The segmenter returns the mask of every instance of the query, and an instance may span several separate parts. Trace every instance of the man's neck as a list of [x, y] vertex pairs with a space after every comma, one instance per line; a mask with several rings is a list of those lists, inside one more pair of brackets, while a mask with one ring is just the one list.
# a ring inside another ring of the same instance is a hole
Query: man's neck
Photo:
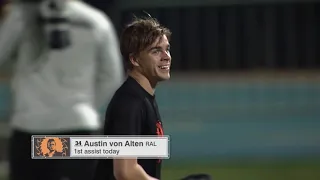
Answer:
[[155, 92], [156, 83], [152, 83], [146, 78], [148, 77], [146, 77], [140, 73], [135, 71], [130, 71], [128, 74], [128, 75], [136, 80], [142, 87], [143, 88], [150, 94], [153, 96]]
[[50, 151], [48, 154], [50, 157], [54, 155], [53, 154], [56, 152], [54, 151]]

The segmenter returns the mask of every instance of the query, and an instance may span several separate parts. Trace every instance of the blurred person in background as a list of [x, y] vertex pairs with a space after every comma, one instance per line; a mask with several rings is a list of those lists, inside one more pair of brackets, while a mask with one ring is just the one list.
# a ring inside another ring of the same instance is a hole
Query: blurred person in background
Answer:
[[[12, 115], [10, 123], [12, 129], [9, 148], [10, 180], [24, 180], [28, 179], [37, 180], [89, 180], [95, 167], [95, 160], [31, 160], [31, 135], [84, 135], [97, 134], [101, 129], [99, 110], [107, 105], [114, 92], [122, 83], [124, 74], [121, 55], [119, 49], [117, 36], [112, 23], [108, 17], [101, 11], [88, 5], [81, 1], [75, 0], [20, 0], [13, 2], [11, 8], [0, 29], [0, 65], [11, 59], [13, 53], [17, 52], [16, 63], [12, 80], [13, 106]], [[48, 177], [41, 174], [49, 169], [53, 171]]]

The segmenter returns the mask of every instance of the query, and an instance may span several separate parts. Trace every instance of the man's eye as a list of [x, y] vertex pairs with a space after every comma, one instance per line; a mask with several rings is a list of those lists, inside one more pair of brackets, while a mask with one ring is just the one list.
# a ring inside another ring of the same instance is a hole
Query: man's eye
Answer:
[[155, 50], [154, 49], [153, 54], [156, 54], [160, 52], [160, 50]]

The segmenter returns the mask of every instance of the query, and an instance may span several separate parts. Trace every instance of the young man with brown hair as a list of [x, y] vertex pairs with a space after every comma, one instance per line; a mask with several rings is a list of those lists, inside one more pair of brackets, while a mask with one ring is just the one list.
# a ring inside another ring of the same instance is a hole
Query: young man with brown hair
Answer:
[[[121, 53], [127, 62], [128, 78], [116, 92], [108, 107], [105, 118], [104, 135], [163, 135], [163, 132], [161, 119], [155, 98], [155, 89], [158, 82], [170, 79], [170, 67], [171, 63], [170, 46], [169, 42], [171, 34], [170, 30], [162, 26], [154, 18], [147, 18], [145, 19], [136, 19], [124, 29], [121, 37], [120, 44]], [[155, 159], [137, 159], [109, 159], [99, 160], [95, 180], [152, 180], [161, 178], [161, 160]]]

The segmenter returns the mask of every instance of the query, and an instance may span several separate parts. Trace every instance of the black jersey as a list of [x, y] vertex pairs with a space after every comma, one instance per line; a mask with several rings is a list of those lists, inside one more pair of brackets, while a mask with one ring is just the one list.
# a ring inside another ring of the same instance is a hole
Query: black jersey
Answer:
[[[163, 135], [163, 128], [155, 96], [151, 95], [141, 87], [136, 80], [131, 77], [129, 77], [117, 91], [110, 102], [105, 117], [104, 135]], [[95, 176], [95, 180], [114, 180], [113, 169], [113, 159], [102, 159], [98, 161], [97, 171]], [[155, 159], [138, 159], [138, 163], [142, 166], [146, 173], [153, 177], [160, 179], [161, 177], [161, 160]]]

